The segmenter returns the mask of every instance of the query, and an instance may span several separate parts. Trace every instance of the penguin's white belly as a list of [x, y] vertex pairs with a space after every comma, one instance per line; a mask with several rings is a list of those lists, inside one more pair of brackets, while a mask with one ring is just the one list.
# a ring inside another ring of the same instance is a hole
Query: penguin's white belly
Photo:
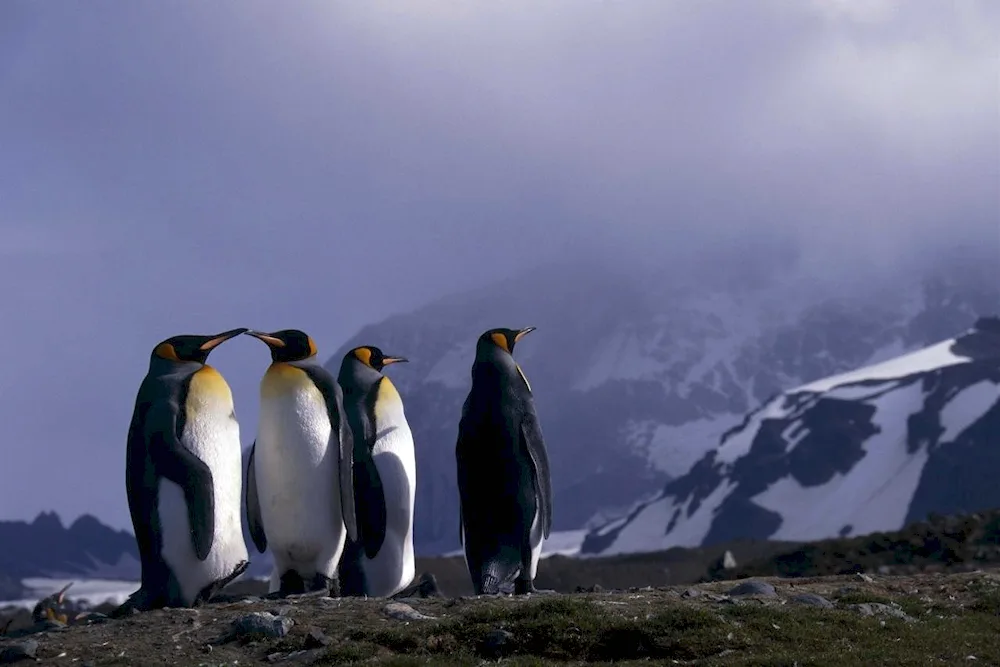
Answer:
[[195, 553], [185, 497], [182, 487], [164, 478], [160, 478], [158, 504], [162, 538], [162, 557], [179, 583], [183, 597], [189, 606], [204, 587], [231, 574], [241, 561], [248, 561], [248, 553], [242, 531], [241, 499], [242, 479], [241, 448], [238, 423], [230, 417], [232, 405], [230, 401], [228, 406], [223, 404], [216, 410], [208, 409], [189, 416], [182, 437], [183, 444], [212, 470], [215, 516], [213, 545], [206, 560], [200, 561]]
[[392, 595], [411, 583], [415, 574], [413, 539], [413, 512], [416, 484], [416, 469], [414, 448], [411, 431], [403, 418], [400, 423], [385, 425], [379, 423], [378, 434], [382, 434], [376, 441], [372, 454], [384, 489], [386, 508], [386, 536], [379, 553], [372, 559], [362, 557], [369, 595], [377, 597], [386, 597]]
[[303, 577], [310, 577], [318, 572], [329, 576], [333, 575], [347, 536], [343, 521], [339, 488], [339, 447], [335, 441], [330, 447], [331, 426], [322, 394], [310, 384], [300, 388], [262, 401], [259, 428], [255, 452], [255, 474], [262, 521], [269, 548], [275, 557], [275, 574], [272, 578], [272, 590], [276, 590], [277, 579], [284, 571], [293, 568]]

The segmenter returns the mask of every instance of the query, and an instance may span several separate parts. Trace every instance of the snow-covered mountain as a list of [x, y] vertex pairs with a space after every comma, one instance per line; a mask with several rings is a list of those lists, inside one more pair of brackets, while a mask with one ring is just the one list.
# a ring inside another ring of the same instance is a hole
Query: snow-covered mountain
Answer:
[[670, 482], [656, 500], [639, 504], [629, 515], [590, 532], [580, 552], [605, 555], [665, 549], [675, 546], [702, 546], [742, 538], [806, 541], [895, 530], [932, 512], [951, 513], [974, 512], [1000, 506], [1000, 486], [995, 482], [1000, 465], [1000, 317], [983, 317], [961, 335], [887, 361], [809, 383], [779, 394], [751, 413], [685, 475]]
[[468, 391], [476, 337], [489, 327], [538, 327], [515, 352], [531, 383], [553, 463], [554, 530], [577, 530], [628, 511], [638, 500], [658, 494], [666, 480], [684, 476], [746, 413], [779, 391], [915, 350], [971, 326], [978, 316], [1000, 312], [1000, 287], [995, 275], [995, 257], [965, 258], [925, 271], [918, 281], [904, 278], [861, 285], [822, 284], [778, 256], [748, 253], [699, 271], [673, 269], [641, 278], [594, 263], [550, 267], [484, 288], [464, 292], [363, 328], [330, 357], [326, 367], [336, 374], [345, 351], [358, 344], [373, 344], [412, 361], [388, 370], [403, 398], [417, 447], [418, 481], [415, 534], [418, 553], [448, 553], [459, 547], [454, 445], [462, 403]]

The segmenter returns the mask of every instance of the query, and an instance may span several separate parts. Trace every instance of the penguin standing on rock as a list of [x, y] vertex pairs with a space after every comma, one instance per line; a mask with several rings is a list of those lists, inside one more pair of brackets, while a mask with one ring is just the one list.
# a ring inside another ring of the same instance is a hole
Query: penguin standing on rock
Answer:
[[241, 449], [231, 390], [221, 374], [205, 362], [211, 351], [224, 342], [247, 331], [244, 327], [214, 335], [180, 335], [162, 341], [152, 351], [147, 375], [139, 387], [127, 439], [126, 470], [127, 497], [141, 561], [141, 587], [118, 610], [195, 606], [209, 599], [248, 568], [249, 561], [241, 524]]
[[316, 359], [317, 349], [313, 339], [302, 331], [292, 329], [266, 333], [255, 331], [246, 332], [268, 345], [273, 359], [261, 382], [258, 432], [247, 465], [246, 506], [251, 538], [261, 554], [270, 546], [275, 561], [269, 592], [281, 596], [324, 590], [334, 597], [341, 595], [337, 570], [346, 539], [357, 540], [352, 470], [353, 438], [344, 411], [342, 389]]
[[512, 356], [515, 344], [536, 328], [528, 327], [518, 330], [499, 328], [485, 331], [477, 341], [476, 355], [472, 370], [472, 387], [463, 406], [456, 447], [457, 473], [460, 501], [460, 535], [475, 594], [497, 594], [514, 579], [514, 593], [519, 594], [538, 592], [533, 585], [543, 540], [550, 535], [552, 503], [548, 457], [534, 405], [531, 389], [523, 372]]
[[360, 346], [349, 351], [342, 360], [338, 381], [344, 393], [344, 407], [354, 438], [354, 485], [359, 535], [359, 542], [348, 541], [340, 568], [340, 577], [344, 595], [390, 597], [410, 584], [414, 577], [413, 516], [416, 481], [416, 465], [412, 434], [406, 420], [400, 395], [389, 378], [381, 373], [390, 364], [408, 361], [402, 357], [387, 356], [376, 346]]

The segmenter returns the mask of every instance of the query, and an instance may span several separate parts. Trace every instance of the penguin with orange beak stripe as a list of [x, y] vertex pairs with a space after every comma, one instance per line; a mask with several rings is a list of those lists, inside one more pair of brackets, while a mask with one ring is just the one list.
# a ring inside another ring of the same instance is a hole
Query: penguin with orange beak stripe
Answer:
[[393, 383], [382, 371], [391, 364], [407, 362], [407, 358], [387, 355], [378, 347], [367, 345], [353, 348], [343, 358], [337, 380], [343, 390], [346, 415], [354, 437], [354, 485], [360, 541], [348, 543], [339, 569], [344, 595], [390, 597], [410, 584], [415, 574], [413, 539], [413, 517], [416, 486], [416, 466], [413, 436], [406, 419], [402, 400]]
[[272, 361], [261, 381], [258, 431], [248, 462], [245, 500], [251, 538], [261, 554], [269, 547], [275, 560], [268, 593], [276, 597], [324, 590], [334, 597], [341, 595], [337, 568], [347, 539], [357, 540], [353, 482], [353, 437], [344, 411], [342, 390], [331, 375], [318, 361], [316, 343], [302, 330], [288, 329], [270, 333], [247, 331], [268, 346]]
[[196, 606], [208, 600], [247, 569], [249, 562], [241, 524], [241, 445], [231, 389], [219, 372], [206, 363], [211, 352], [221, 344], [248, 331], [242, 327], [214, 335], [178, 335], [158, 343], [151, 353], [148, 372], [139, 387], [127, 439], [126, 484], [128, 502], [142, 567], [140, 588], [117, 610]]
[[457, 477], [460, 500], [459, 531], [475, 594], [498, 594], [512, 582], [515, 594], [539, 592], [533, 585], [543, 541], [550, 536], [552, 517], [552, 496], [548, 456], [534, 404], [531, 388], [522, 370], [512, 357], [515, 344], [535, 328], [520, 329], [499, 328], [486, 331], [478, 339], [472, 371], [472, 386], [462, 409], [456, 446]]

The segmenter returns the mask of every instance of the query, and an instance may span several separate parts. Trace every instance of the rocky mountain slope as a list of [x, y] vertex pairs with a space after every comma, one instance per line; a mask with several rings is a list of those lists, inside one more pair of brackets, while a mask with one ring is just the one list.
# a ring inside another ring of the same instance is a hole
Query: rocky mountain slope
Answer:
[[92, 578], [138, 580], [140, 573], [137, 548], [133, 535], [126, 531], [113, 530], [90, 515], [83, 515], [67, 527], [55, 513], [41, 513], [32, 522], [18, 521], [0, 521], [0, 574], [15, 579], [32, 578]]
[[640, 279], [593, 264], [552, 267], [485, 288], [462, 293], [362, 329], [331, 356], [326, 366], [335, 373], [345, 352], [357, 344], [376, 344], [388, 353], [407, 356], [412, 362], [388, 370], [404, 400], [417, 446], [418, 479], [416, 542], [419, 553], [446, 553], [458, 547], [454, 444], [462, 402], [469, 388], [475, 341], [480, 332], [493, 326], [538, 326], [515, 353], [533, 387], [552, 462], [555, 530], [577, 529], [626, 512], [640, 499], [658, 494], [665, 480], [682, 476], [753, 408], [779, 391], [915, 350], [970, 326], [978, 316], [1000, 311], [1000, 293], [993, 258], [965, 258], [925, 270], [920, 280], [902, 279], [846, 288], [817, 282], [773, 257], [763, 255], [720, 260], [712, 271], [674, 270]]
[[704, 545], [747, 538], [801, 541], [893, 530], [933, 513], [973, 512], [1000, 506], [1000, 491], [994, 471], [1000, 466], [1000, 318], [986, 316], [961, 335], [875, 365], [809, 383], [776, 395], [750, 414], [686, 474], [670, 482], [655, 501], [639, 504], [628, 516], [593, 530], [586, 538], [581, 552], [606, 555], [684, 546]]

